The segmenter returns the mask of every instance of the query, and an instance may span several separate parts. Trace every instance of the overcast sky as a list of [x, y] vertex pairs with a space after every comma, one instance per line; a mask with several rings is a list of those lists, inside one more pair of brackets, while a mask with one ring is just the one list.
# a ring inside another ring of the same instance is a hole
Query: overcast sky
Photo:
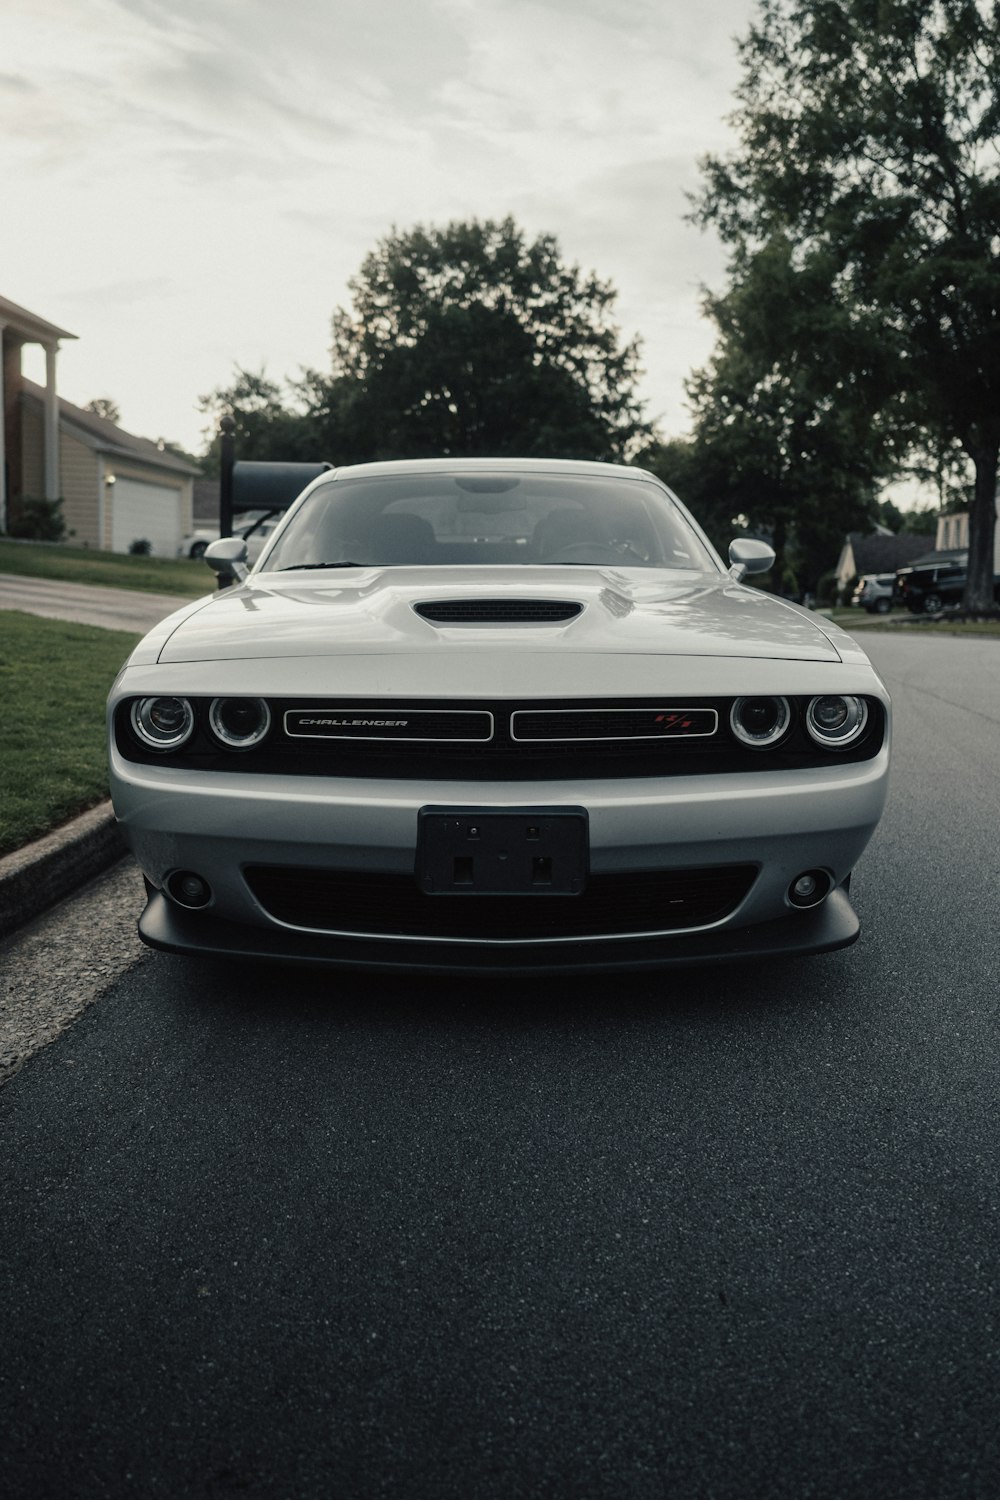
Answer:
[[[0, 294], [79, 336], [60, 352], [59, 391], [72, 402], [111, 396], [134, 434], [203, 447], [197, 396], [229, 380], [236, 362], [280, 380], [306, 366], [327, 369], [331, 311], [349, 302], [348, 281], [377, 240], [392, 229], [511, 214], [528, 234], [555, 233], [565, 259], [614, 283], [623, 336], [642, 336], [646, 408], [668, 436], [687, 428], [682, 381], [712, 350], [712, 328], [700, 317], [700, 285], [721, 283], [724, 260], [714, 240], [683, 221], [702, 153], [726, 149], [737, 67], [733, 38], [747, 31], [753, 0], [353, 0], [0, 0]], [[42, 379], [36, 353], [26, 350], [25, 373]]]

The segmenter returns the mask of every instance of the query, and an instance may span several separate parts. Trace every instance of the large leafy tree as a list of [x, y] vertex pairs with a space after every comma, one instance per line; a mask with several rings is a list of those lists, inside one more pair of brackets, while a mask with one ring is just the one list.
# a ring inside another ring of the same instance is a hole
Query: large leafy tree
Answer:
[[319, 378], [307, 373], [299, 383], [286, 388], [267, 377], [263, 370], [256, 372], [236, 366], [231, 382], [199, 398], [198, 408], [208, 419], [206, 452], [201, 460], [205, 472], [213, 478], [219, 474], [220, 452], [219, 424], [223, 416], [231, 416], [235, 423], [236, 454], [242, 460], [293, 462], [312, 462], [325, 456], [321, 450], [321, 427], [312, 408], [322, 399], [315, 394]]
[[622, 344], [612, 316], [616, 294], [610, 284], [563, 262], [556, 239], [545, 233], [530, 243], [511, 218], [497, 222], [476, 220], [391, 234], [378, 243], [350, 284], [353, 305], [333, 317], [333, 377], [325, 389], [326, 446], [341, 460], [442, 455], [540, 455], [600, 458], [624, 458], [648, 435], [635, 387], [638, 372], [636, 342]]
[[873, 515], [880, 476], [897, 461], [893, 427], [872, 414], [870, 400], [857, 400], [853, 387], [863, 378], [867, 392], [884, 381], [884, 362], [876, 340], [866, 340], [830, 293], [828, 267], [820, 256], [796, 266], [788, 240], [777, 235], [744, 266], [725, 295], [706, 298], [706, 310], [719, 329], [716, 350], [708, 366], [692, 375], [686, 386], [694, 419], [693, 450], [699, 462], [699, 488], [709, 485], [714, 496], [692, 497], [698, 505], [718, 510], [769, 537], [778, 553], [773, 585], [792, 592], [813, 591], [839, 550], [846, 531], [866, 525]]
[[760, 258], [785, 245], [789, 278], [821, 275], [837, 338], [811, 344], [801, 319], [788, 326], [782, 366], [808, 368], [812, 395], [819, 391], [824, 358], [828, 359], [828, 414], [851, 406], [896, 437], [898, 449], [960, 446], [974, 470], [967, 606], [991, 607], [1000, 421], [1000, 4], [995, 0], [761, 0], [758, 20], [740, 46], [743, 74], [735, 116], [740, 146], [727, 158], [709, 158], [697, 216], [715, 225], [730, 248], [734, 286], [754, 286]]

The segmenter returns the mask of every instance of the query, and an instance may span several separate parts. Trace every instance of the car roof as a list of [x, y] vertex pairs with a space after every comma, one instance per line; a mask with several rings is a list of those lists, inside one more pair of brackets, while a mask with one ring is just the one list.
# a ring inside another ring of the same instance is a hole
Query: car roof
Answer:
[[597, 461], [535, 458], [443, 458], [388, 460], [338, 467], [320, 477], [320, 482], [353, 477], [383, 477], [413, 474], [495, 472], [499, 471], [544, 473], [601, 477], [615, 476], [622, 479], [660, 482], [649, 471], [634, 467]]

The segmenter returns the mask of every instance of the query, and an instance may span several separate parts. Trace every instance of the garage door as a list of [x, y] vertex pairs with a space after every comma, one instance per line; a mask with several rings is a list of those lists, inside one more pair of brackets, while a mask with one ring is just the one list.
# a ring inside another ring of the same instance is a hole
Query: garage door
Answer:
[[128, 552], [134, 541], [145, 540], [150, 543], [152, 555], [176, 557], [181, 537], [181, 493], [174, 488], [119, 477], [114, 486], [112, 536], [112, 551]]

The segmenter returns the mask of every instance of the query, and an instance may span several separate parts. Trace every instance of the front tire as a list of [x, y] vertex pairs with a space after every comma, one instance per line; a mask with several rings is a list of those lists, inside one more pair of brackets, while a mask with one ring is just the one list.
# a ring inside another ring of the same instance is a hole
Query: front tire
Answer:
[[923, 612], [929, 615], [937, 615], [943, 612], [944, 604], [941, 596], [935, 593], [929, 593], [924, 597], [923, 604]]

